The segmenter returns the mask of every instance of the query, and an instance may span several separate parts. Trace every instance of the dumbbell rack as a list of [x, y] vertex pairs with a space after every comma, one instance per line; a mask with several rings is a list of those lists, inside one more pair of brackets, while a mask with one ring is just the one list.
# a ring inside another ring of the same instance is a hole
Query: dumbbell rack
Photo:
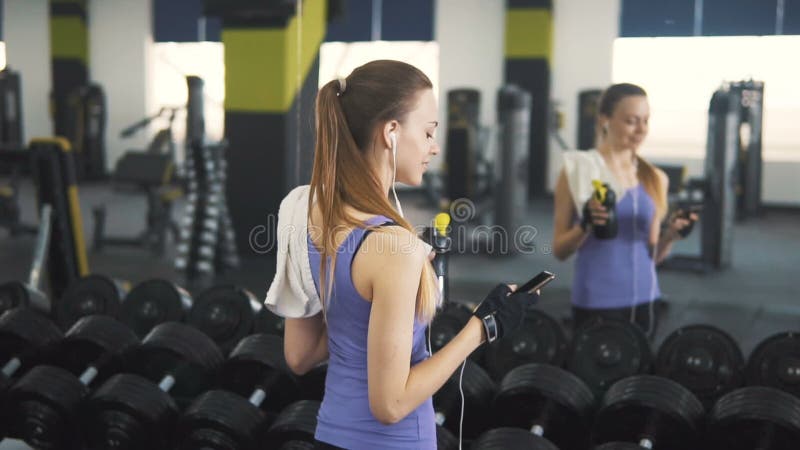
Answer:
[[186, 175], [188, 191], [187, 203], [181, 223], [175, 265], [177, 269], [185, 273], [187, 280], [194, 281], [203, 278], [212, 278], [230, 268], [238, 267], [239, 262], [233, 229], [227, 207], [225, 190], [226, 176], [226, 163], [224, 159], [224, 152], [228, 144], [223, 141], [216, 144], [193, 143], [189, 146], [190, 154], [186, 162]]

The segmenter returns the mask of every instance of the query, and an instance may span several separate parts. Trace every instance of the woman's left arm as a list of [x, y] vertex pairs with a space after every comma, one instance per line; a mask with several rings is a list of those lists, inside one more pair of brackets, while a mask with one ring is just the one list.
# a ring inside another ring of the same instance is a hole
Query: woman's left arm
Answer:
[[284, 354], [288, 367], [297, 375], [305, 374], [319, 364], [328, 359], [327, 327], [321, 312], [312, 317], [295, 319], [285, 318], [284, 339]]
[[[662, 234], [662, 223], [664, 219], [664, 215], [660, 215], [656, 212], [651, 223], [650, 238], [650, 245], [653, 250], [653, 258], [656, 265], [658, 265], [668, 256], [671, 251], [673, 244], [677, 238], [677, 233], [672, 230], [672, 223]], [[662, 185], [662, 190], [664, 197], [661, 204], [666, 204], [668, 198], [666, 198], [669, 188], [669, 180], [665, 173], [660, 169], [656, 169], [656, 172]]]

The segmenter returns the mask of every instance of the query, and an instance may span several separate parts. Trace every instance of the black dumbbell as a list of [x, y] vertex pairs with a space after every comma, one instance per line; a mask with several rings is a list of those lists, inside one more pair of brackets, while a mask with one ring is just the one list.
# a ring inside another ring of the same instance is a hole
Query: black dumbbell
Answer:
[[[513, 369], [502, 380], [491, 412], [499, 427], [521, 428], [526, 431], [524, 439], [533, 448], [549, 448], [548, 443], [562, 450], [572, 450], [585, 449], [588, 444], [590, 418], [595, 406], [595, 396], [587, 385], [576, 376], [552, 365], [531, 363]], [[522, 436], [517, 431], [505, 438], [509, 442]], [[498, 439], [504, 434], [498, 432], [494, 436]]]
[[49, 299], [42, 293], [25, 283], [18, 281], [11, 281], [0, 284], [0, 314], [17, 307], [31, 307], [47, 315], [50, 311], [51, 305]]
[[800, 441], [800, 400], [788, 393], [769, 387], [755, 386], [741, 388], [725, 395], [715, 404], [708, 417], [707, 432], [709, 440], [704, 449], [715, 450], [796, 450]]
[[[230, 351], [238, 342], [255, 331], [256, 325], [263, 326], [269, 326], [269, 319], [262, 318], [256, 319], [263, 315], [272, 315], [250, 291], [233, 285], [222, 285], [208, 288], [196, 297], [192, 308], [189, 312], [186, 319], [187, 323], [204, 332], [216, 342], [224, 352]], [[274, 333], [275, 325], [271, 331]]]
[[651, 366], [652, 356], [649, 344], [644, 334], [637, 325], [627, 322], [597, 317], [579, 327], [573, 336], [566, 360], [566, 368], [587, 383], [599, 398], [614, 382], [626, 377], [647, 372]]
[[51, 205], [46, 203], [41, 206], [40, 215], [40, 223], [38, 228], [32, 264], [30, 269], [27, 283], [19, 281], [12, 281], [0, 284], [0, 314], [17, 307], [32, 307], [45, 314], [50, 314], [52, 305], [49, 298], [40, 291], [40, 280], [48, 251], [51, 235], [51, 214], [52, 210]]
[[213, 341], [200, 331], [182, 323], [168, 322], [156, 326], [144, 339], [141, 345], [124, 355], [129, 373], [115, 375], [98, 388], [87, 400], [82, 414], [83, 428], [89, 448], [124, 448], [130, 450], [147, 450], [171, 448], [171, 437], [179, 409], [188, 405], [194, 397], [210, 387], [216, 370], [223, 361], [222, 353]]
[[[3, 365], [0, 369], [0, 411], [5, 410], [3, 397], [6, 390], [11, 384], [14, 376], [25, 372], [27, 368], [38, 362], [42, 353], [48, 351], [48, 346], [62, 337], [62, 333], [55, 324], [42, 315], [28, 308], [14, 308], [0, 315], [0, 361]], [[0, 421], [0, 439], [4, 438], [7, 421]]]
[[306, 448], [308, 443], [312, 445], [315, 441], [314, 437], [317, 423], [317, 416], [320, 406], [320, 402], [312, 400], [301, 400], [291, 404], [282, 410], [268, 430], [264, 442], [269, 442], [272, 448], [283, 450]]
[[752, 385], [767, 386], [782, 390], [800, 398], [800, 334], [793, 332], [782, 332], [771, 336], [762, 341], [751, 354], [747, 363], [747, 384]]
[[488, 431], [483, 434], [473, 442], [470, 448], [473, 450], [558, 450], [560, 449], [546, 439], [540, 437], [528, 431], [518, 428], [500, 427]]
[[219, 372], [220, 387], [225, 390], [211, 390], [198, 397], [186, 410], [179, 421], [176, 437], [176, 446], [181, 449], [254, 450], [261, 447], [261, 434], [274, 418], [274, 414], [268, 415], [263, 412], [277, 413], [297, 398], [298, 388], [296, 381], [289, 371], [283, 355], [283, 340], [276, 336], [257, 333], [246, 338], [237, 345]]
[[699, 443], [701, 422], [704, 412], [702, 404], [690, 391], [674, 381], [661, 377], [650, 375], [635, 375], [616, 382], [605, 394], [599, 411], [595, 418], [592, 434], [593, 442], [599, 444], [610, 442], [626, 442], [636, 444], [643, 448], [660, 450], [694, 448]]
[[55, 321], [64, 329], [68, 329], [82, 317], [98, 314], [116, 317], [119, 307], [129, 291], [128, 286], [103, 275], [93, 274], [81, 278], [70, 284], [61, 299], [54, 307], [53, 313]]
[[147, 335], [156, 325], [166, 322], [182, 321], [188, 311], [192, 308], [193, 300], [189, 293], [182, 288], [169, 281], [160, 279], [151, 279], [138, 284], [128, 293], [118, 310], [117, 319], [128, 326], [140, 337]]
[[526, 313], [523, 325], [512, 334], [490, 344], [486, 349], [484, 360], [484, 365], [494, 380], [499, 381], [511, 370], [519, 366], [530, 363], [549, 364], [555, 366], [562, 366], [566, 355], [567, 341], [561, 328], [557, 321], [543, 312], [530, 306]]
[[[433, 402], [437, 425], [442, 426], [457, 435], [460, 427], [464, 437], [471, 439], [476, 437], [488, 428], [492, 421], [490, 410], [497, 387], [486, 372], [477, 364], [467, 359], [462, 376], [460, 366], [433, 397]], [[461, 421], [461, 389], [464, 394], [464, 406], [463, 427]]]
[[121, 367], [119, 355], [138, 343], [138, 338], [126, 327], [111, 317], [96, 315], [82, 318], [68, 331], [63, 340], [55, 345], [53, 354], [48, 357], [48, 364], [35, 366], [8, 389], [2, 418], [8, 425], [8, 435], [20, 439], [37, 449], [59, 449], [81, 447], [81, 441], [78, 417], [80, 404], [89, 391], [89, 386], [95, 381], [100, 382]]
[[680, 328], [671, 333], [661, 345], [655, 362], [655, 373], [679, 383], [694, 393], [708, 410], [723, 395], [744, 384], [744, 358], [735, 340], [723, 331], [710, 325], [693, 325]]

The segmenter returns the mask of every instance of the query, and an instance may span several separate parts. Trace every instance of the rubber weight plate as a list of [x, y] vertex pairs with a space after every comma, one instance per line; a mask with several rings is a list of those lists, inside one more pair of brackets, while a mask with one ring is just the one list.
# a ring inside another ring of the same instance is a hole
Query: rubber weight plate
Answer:
[[22, 439], [34, 448], [45, 450], [55, 450], [63, 448], [71, 448], [78, 443], [77, 426], [76, 418], [74, 414], [83, 397], [88, 393], [88, 389], [71, 373], [61, 368], [45, 365], [37, 365], [7, 391], [4, 402], [2, 421], [9, 436]]
[[461, 387], [464, 393], [464, 403], [463, 436], [468, 439], [475, 438], [489, 427], [492, 419], [491, 410], [492, 401], [497, 388], [495, 384], [482, 368], [471, 360], [466, 360], [462, 378], [460, 366], [433, 397], [434, 409], [436, 415], [437, 424], [443, 426], [456, 435], [459, 431], [461, 416], [461, 396], [459, 388], [459, 380], [461, 377]]
[[574, 375], [554, 366], [533, 363], [517, 367], [507, 374], [502, 381], [492, 409], [497, 425], [504, 427], [516, 427], [542, 435], [562, 450], [572, 450], [585, 449], [588, 445], [589, 421], [595, 406], [595, 396], [584, 382]]
[[153, 279], [137, 284], [125, 298], [119, 309], [117, 318], [132, 329], [138, 336], [143, 337], [158, 324], [173, 321], [181, 321], [186, 313], [191, 309], [193, 301], [188, 292], [168, 281], [159, 279]]
[[202, 292], [195, 300], [192, 308], [188, 314], [186, 322], [204, 332], [216, 342], [224, 352], [228, 352], [242, 339], [253, 331], [256, 314], [262, 309], [262, 305], [252, 293], [244, 289], [231, 285], [223, 285], [210, 288]]
[[260, 334], [254, 334], [244, 339], [238, 344], [220, 370], [218, 377], [220, 387], [235, 393], [244, 398], [249, 398], [255, 389], [260, 388], [267, 394], [259, 408], [277, 413], [294, 401], [300, 396], [298, 384], [295, 378], [289, 370], [284, 358], [283, 339], [274, 335]]
[[178, 408], [170, 396], [159, 389], [152, 381], [134, 374], [117, 374], [111, 378], [90, 395], [81, 414], [82, 428], [85, 432], [89, 448], [106, 449], [150, 450], [171, 448], [170, 441], [177, 417]]
[[606, 392], [593, 426], [593, 442], [600, 443], [619, 441], [635, 443], [646, 441], [655, 449], [671, 449], [694, 448], [699, 438], [699, 430], [704, 411], [702, 404], [689, 390], [674, 381], [661, 377], [649, 375], [636, 375], [618, 381]]
[[253, 330], [254, 333], [263, 333], [272, 334], [283, 337], [284, 333], [284, 319], [270, 311], [266, 307], [262, 307], [255, 316]]
[[187, 409], [179, 420], [176, 435], [179, 449], [250, 450], [255, 450], [259, 448], [258, 436], [261, 429], [269, 425], [274, 418], [274, 415], [267, 415], [252, 404], [245, 398], [230, 392], [219, 390], [212, 390], [200, 395]]
[[747, 366], [747, 380], [749, 385], [759, 385], [773, 387], [792, 394], [800, 399], [800, 334], [792, 332], [786, 332], [773, 335], [761, 342], [751, 354]]
[[566, 354], [567, 342], [563, 332], [557, 321], [540, 310], [533, 308], [528, 308], [523, 325], [512, 334], [489, 345], [484, 356], [484, 364], [487, 370], [494, 380], [499, 381], [513, 368], [529, 363], [549, 364], [555, 366], [562, 366]]
[[708, 417], [708, 433], [710, 437], [710, 450], [796, 450], [800, 441], [800, 400], [788, 393], [769, 387], [756, 386], [742, 388], [728, 393], [717, 402]]
[[737, 344], [726, 332], [709, 325], [695, 325], [680, 328], [671, 333], [661, 345], [656, 360], [656, 374], [674, 380], [694, 393], [706, 408], [710, 408], [718, 398], [743, 384], [745, 363], [742, 353]]
[[51, 302], [44, 294], [33, 289], [26, 284], [18, 281], [10, 281], [0, 285], [0, 314], [13, 308], [20, 307], [31, 307], [46, 314], [51, 313]]
[[544, 438], [536, 435], [528, 431], [516, 428], [497, 428], [488, 431], [475, 440], [470, 448], [473, 450], [558, 450], [560, 449]]
[[601, 394], [618, 380], [633, 375], [646, 372], [650, 367], [652, 356], [648, 341], [639, 327], [628, 322], [614, 320], [598, 317], [589, 321], [576, 330], [568, 352], [567, 369], [583, 380], [597, 395]]
[[54, 314], [56, 322], [64, 329], [71, 327], [81, 317], [98, 314], [103, 314], [111, 316], [116, 316], [120, 305], [127, 292], [124, 286], [105, 276], [93, 274], [81, 278], [70, 284], [59, 302], [54, 305]]
[[316, 428], [316, 420], [320, 405], [320, 402], [309, 400], [301, 400], [286, 407], [278, 416], [268, 430], [266, 441], [272, 443], [276, 447], [280, 447], [292, 441], [314, 442], [314, 435]]
[[187, 325], [173, 322], [168, 322], [156, 326], [143, 340], [141, 344], [126, 355], [126, 361], [130, 371], [146, 378], [157, 384], [169, 373], [176, 381], [169, 394], [186, 407], [195, 396], [211, 386], [215, 372], [224, 360], [222, 353], [213, 341], [203, 333]]

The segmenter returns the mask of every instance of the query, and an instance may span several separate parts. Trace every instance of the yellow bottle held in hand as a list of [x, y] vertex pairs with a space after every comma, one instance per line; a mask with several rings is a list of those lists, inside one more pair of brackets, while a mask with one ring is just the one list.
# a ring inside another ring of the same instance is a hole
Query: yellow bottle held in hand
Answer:
[[[600, 204], [606, 208], [608, 216], [607, 222], [603, 225], [592, 225], [594, 234], [597, 239], [612, 239], [616, 237], [618, 230], [618, 224], [616, 210], [616, 195], [609, 185], [598, 180], [591, 180], [595, 189], [592, 195]], [[592, 223], [591, 215], [591, 211], [589, 207], [589, 202], [587, 201], [583, 209], [583, 223]]]

